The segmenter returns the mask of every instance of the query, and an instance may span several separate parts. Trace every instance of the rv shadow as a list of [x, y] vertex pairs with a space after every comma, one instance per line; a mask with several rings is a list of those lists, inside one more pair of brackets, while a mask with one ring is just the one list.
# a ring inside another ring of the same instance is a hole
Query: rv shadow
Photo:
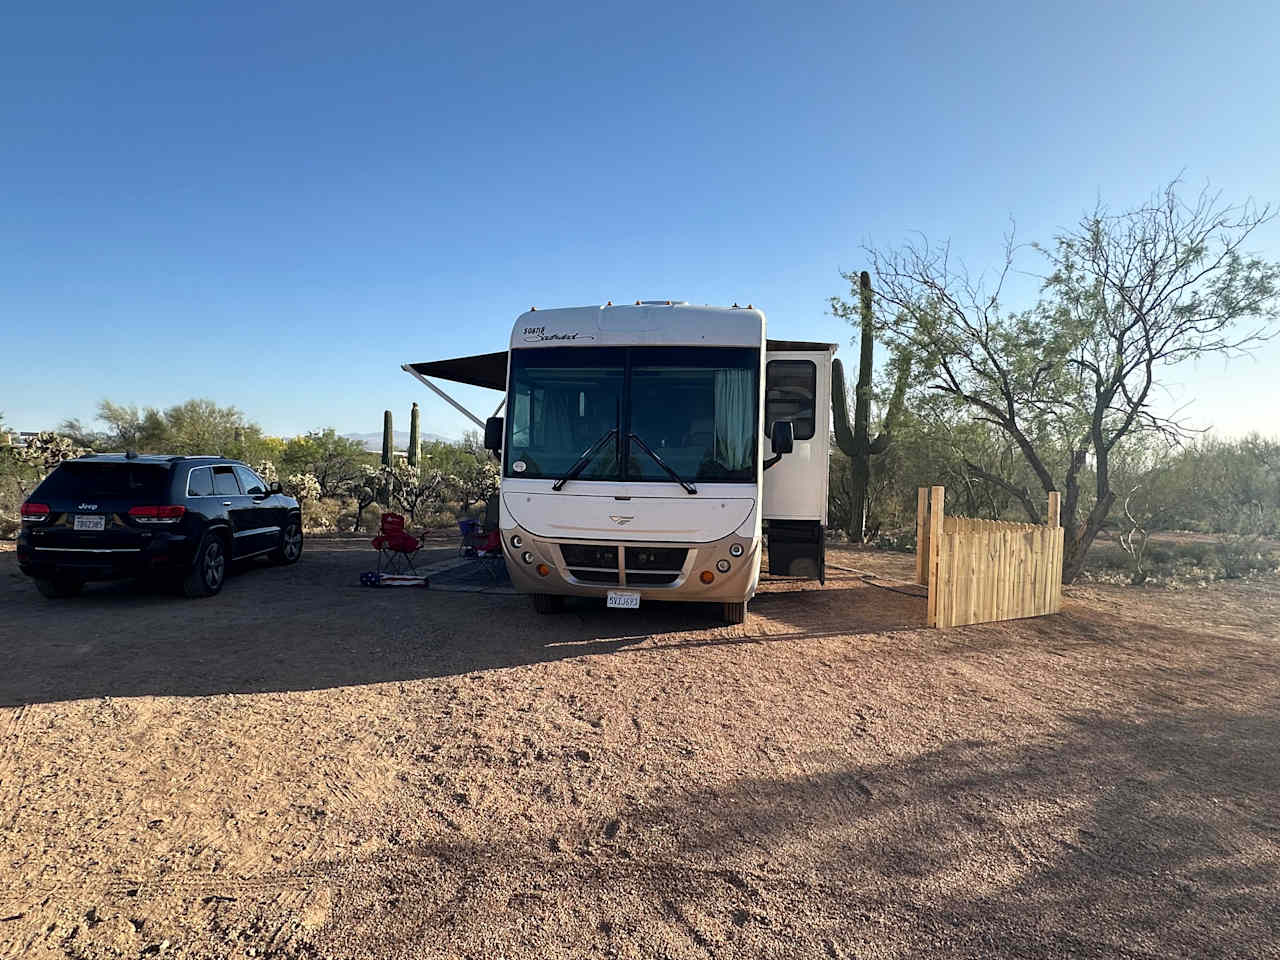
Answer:
[[0, 676], [0, 706], [100, 697], [181, 696], [319, 689], [464, 674], [577, 657], [607, 655], [646, 644], [646, 651], [658, 656], [671, 647], [798, 641], [808, 637], [886, 630], [918, 625], [921, 616], [904, 607], [886, 608], [880, 591], [863, 585], [828, 583], [827, 589], [807, 595], [793, 590], [758, 595], [746, 625], [724, 626], [715, 606], [653, 603], [636, 612], [606, 611], [600, 602], [576, 601], [560, 616], [538, 616], [524, 597], [503, 594], [449, 593], [411, 588], [370, 589], [359, 586], [359, 574], [373, 565], [374, 555], [362, 541], [311, 543], [302, 562], [292, 567], [245, 564], [217, 597], [191, 601], [166, 591], [121, 584], [91, 585], [79, 598], [48, 602], [17, 569], [13, 553], [0, 554], [0, 601], [5, 607], [0, 649], [6, 665]]

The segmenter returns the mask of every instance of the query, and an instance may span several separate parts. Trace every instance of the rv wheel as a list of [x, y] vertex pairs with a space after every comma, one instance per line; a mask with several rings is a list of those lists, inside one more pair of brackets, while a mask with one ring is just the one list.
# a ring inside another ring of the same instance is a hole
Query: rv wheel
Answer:
[[540, 614], [553, 614], [561, 612], [564, 606], [564, 597], [559, 595], [537, 594], [532, 594], [531, 598], [535, 611]]
[[735, 603], [722, 603], [722, 616], [726, 624], [741, 624], [745, 622], [746, 614], [746, 601]]

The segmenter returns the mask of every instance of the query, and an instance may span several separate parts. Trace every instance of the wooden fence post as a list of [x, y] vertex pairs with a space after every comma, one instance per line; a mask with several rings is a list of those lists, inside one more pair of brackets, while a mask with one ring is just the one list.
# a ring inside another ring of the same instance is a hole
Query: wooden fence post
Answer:
[[[1056, 556], [1050, 566], [1050, 588], [1047, 612], [1056, 613], [1061, 612], [1061, 549], [1059, 549]], [[1048, 495], [1047, 523], [1051, 536], [1050, 543], [1061, 543], [1061, 538], [1056, 536], [1054, 532], [1060, 525], [1060, 495], [1058, 491], [1050, 491]]]
[[917, 546], [916, 555], [916, 582], [925, 586], [928, 582], [928, 568], [929, 545], [927, 520], [929, 501], [929, 491], [927, 487], [919, 487], [918, 492], [916, 529]]
[[928, 534], [930, 547], [929, 554], [927, 617], [928, 626], [938, 627], [938, 613], [941, 587], [939, 561], [943, 547], [944, 511], [944, 500], [945, 488], [941, 486], [933, 486], [930, 491], [930, 510]]

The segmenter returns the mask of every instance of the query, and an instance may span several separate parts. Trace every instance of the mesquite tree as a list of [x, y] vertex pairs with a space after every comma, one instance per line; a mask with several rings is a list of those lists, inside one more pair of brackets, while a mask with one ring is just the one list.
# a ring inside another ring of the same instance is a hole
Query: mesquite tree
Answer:
[[[927, 377], [926, 388], [948, 397], [978, 420], [995, 425], [1012, 439], [1043, 492], [1062, 490], [1061, 518], [1064, 529], [1063, 583], [1073, 582], [1115, 502], [1110, 466], [1117, 445], [1145, 434], [1176, 442], [1187, 432], [1184, 425], [1160, 409], [1161, 379], [1172, 366], [1207, 355], [1235, 356], [1274, 335], [1280, 300], [1280, 266], [1246, 253], [1245, 242], [1274, 215], [1268, 206], [1228, 206], [1207, 190], [1184, 203], [1175, 180], [1148, 202], [1116, 215], [1099, 206], [1046, 247], [1032, 246], [1048, 264], [1039, 303], [1020, 312], [1004, 312], [999, 296], [1018, 249], [1008, 237], [1004, 262], [991, 287], [951, 263], [948, 246], [930, 247], [926, 241], [890, 251], [870, 251], [878, 280], [877, 295], [896, 310], [887, 338], [909, 350]], [[976, 477], [1010, 492], [1034, 523], [1042, 520], [1044, 498], [977, 463], [966, 464]]]
[[[846, 387], [842, 364], [838, 359], [832, 362], [832, 391], [835, 433], [838, 447], [850, 460], [849, 514], [846, 530], [852, 541], [863, 542], [866, 536], [867, 493], [871, 474], [871, 457], [885, 452], [890, 444], [893, 424], [901, 410], [910, 370], [910, 357], [901, 353], [895, 362], [897, 368], [894, 390], [883, 425], [883, 430], [874, 440], [870, 440], [870, 423], [875, 332], [871, 281], [868, 273], [864, 270], [858, 278], [859, 305], [857, 312], [861, 329], [859, 374], [855, 392], [855, 409], [852, 430], [848, 418]], [[833, 314], [854, 323], [854, 309], [843, 300], [833, 297], [830, 301]], [[855, 275], [842, 274], [852, 285]]]

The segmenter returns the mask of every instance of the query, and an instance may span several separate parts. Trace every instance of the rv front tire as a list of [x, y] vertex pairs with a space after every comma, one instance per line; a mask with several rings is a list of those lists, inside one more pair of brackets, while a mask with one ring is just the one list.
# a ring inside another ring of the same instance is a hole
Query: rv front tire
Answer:
[[537, 594], [531, 594], [531, 599], [535, 611], [540, 614], [553, 614], [561, 612], [564, 607], [564, 597], [559, 595]]
[[736, 625], [737, 624], [744, 624], [746, 616], [746, 601], [734, 603], [728, 602], [722, 604], [722, 616], [726, 624]]

